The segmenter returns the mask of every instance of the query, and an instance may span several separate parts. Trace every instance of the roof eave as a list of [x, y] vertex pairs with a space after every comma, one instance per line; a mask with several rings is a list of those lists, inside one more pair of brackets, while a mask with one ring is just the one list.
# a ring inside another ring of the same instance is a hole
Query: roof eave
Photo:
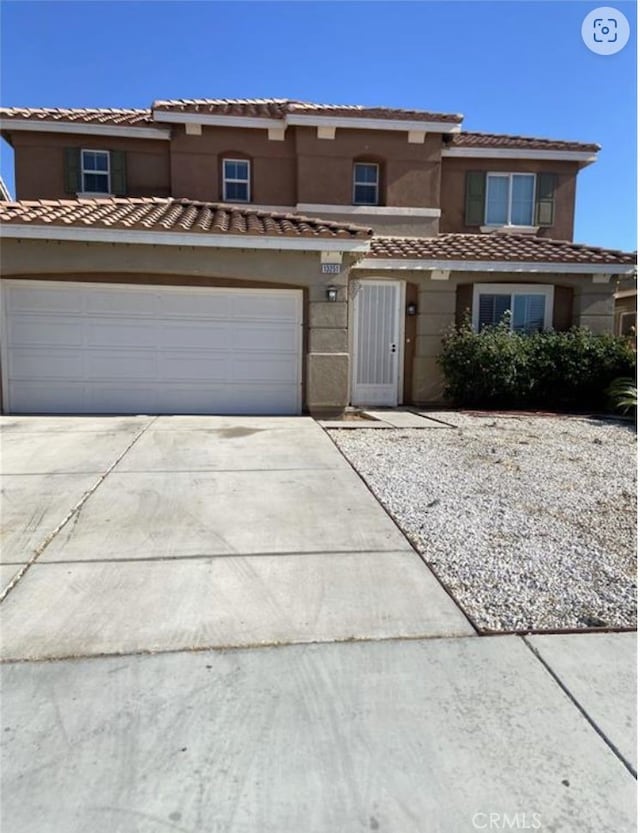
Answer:
[[88, 135], [114, 136], [146, 139], [169, 140], [171, 136], [170, 129], [158, 127], [139, 127], [128, 125], [103, 124], [41, 120], [4, 118], [0, 120], [0, 131], [4, 137], [13, 132], [47, 132]]
[[508, 148], [498, 148], [467, 146], [443, 147], [442, 158], [504, 159], [521, 159], [555, 161], [565, 161], [576, 162], [583, 167], [597, 161], [597, 151], [558, 150], [542, 149], [530, 149], [518, 147]]
[[444, 270], [458, 272], [485, 272], [585, 274], [626, 275], [635, 274], [636, 264], [576, 263], [541, 261], [473, 260], [434, 259], [426, 258], [400, 258], [368, 257], [360, 260], [354, 267], [359, 270], [380, 270], [421, 271]]
[[6, 222], [0, 228], [0, 237], [7, 239], [23, 239], [86, 242], [221, 248], [306, 251], [333, 251], [365, 253], [370, 250], [371, 238], [363, 237], [320, 236], [253, 235], [245, 233], [232, 232], [228, 233], [160, 231], [134, 229], [64, 226], [49, 224], [26, 224]]

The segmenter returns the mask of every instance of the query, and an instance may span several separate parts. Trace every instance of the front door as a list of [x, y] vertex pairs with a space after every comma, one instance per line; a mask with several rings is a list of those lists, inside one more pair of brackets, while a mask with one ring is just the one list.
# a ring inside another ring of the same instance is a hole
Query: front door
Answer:
[[380, 406], [395, 407], [399, 401], [399, 384], [402, 348], [401, 337], [402, 283], [398, 281], [359, 280], [355, 294], [353, 323], [354, 333], [352, 392], [352, 404], [362, 406]]

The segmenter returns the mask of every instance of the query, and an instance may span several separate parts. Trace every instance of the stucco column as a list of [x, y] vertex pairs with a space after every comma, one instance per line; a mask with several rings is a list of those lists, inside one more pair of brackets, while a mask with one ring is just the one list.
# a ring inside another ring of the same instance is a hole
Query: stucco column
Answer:
[[455, 321], [456, 299], [456, 285], [452, 279], [444, 281], [434, 281], [427, 277], [422, 278], [419, 288], [416, 347], [413, 370], [413, 400], [417, 403], [434, 403], [442, 400], [444, 379], [436, 358], [441, 354], [443, 332]]
[[592, 276], [586, 276], [577, 288], [574, 297], [574, 322], [580, 326], [589, 328], [593, 333], [612, 333], [614, 325], [614, 282], [611, 276], [607, 282], [603, 281], [605, 276], [598, 276], [598, 282], [594, 282]]
[[[326, 281], [321, 281], [310, 289], [306, 400], [309, 411], [313, 416], [328, 417], [341, 415], [348, 403], [349, 389], [348, 314], [347, 271], [346, 265], [339, 275], [326, 275]], [[338, 291], [337, 302], [327, 301], [327, 286], [335, 286]]]

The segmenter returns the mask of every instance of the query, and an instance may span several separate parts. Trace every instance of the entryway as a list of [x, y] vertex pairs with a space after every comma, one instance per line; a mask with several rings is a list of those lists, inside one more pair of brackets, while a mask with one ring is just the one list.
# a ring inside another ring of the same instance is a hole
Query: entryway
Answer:
[[395, 407], [402, 399], [401, 382], [403, 362], [404, 281], [357, 280], [353, 312], [353, 357], [351, 401], [353, 405]]

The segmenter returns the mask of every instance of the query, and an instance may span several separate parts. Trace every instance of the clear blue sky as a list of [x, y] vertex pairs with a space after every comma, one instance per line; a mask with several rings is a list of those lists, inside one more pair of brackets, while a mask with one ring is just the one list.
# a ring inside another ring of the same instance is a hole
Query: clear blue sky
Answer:
[[[626, 14], [633, 34], [627, 48], [612, 57], [593, 54], [582, 43], [580, 28], [583, 17], [599, 4], [575, 1], [433, 2], [30, 2], [9, 0], [1, 4], [1, 99], [4, 106], [148, 106], [155, 97], [291, 97], [325, 102], [374, 104], [464, 113], [466, 129], [515, 133], [599, 142], [603, 147], [599, 161], [579, 174], [576, 240], [609, 247], [636, 249], [636, 12], [634, 2], [610, 2]], [[12, 158], [3, 142], [2, 175], [13, 190]]]

